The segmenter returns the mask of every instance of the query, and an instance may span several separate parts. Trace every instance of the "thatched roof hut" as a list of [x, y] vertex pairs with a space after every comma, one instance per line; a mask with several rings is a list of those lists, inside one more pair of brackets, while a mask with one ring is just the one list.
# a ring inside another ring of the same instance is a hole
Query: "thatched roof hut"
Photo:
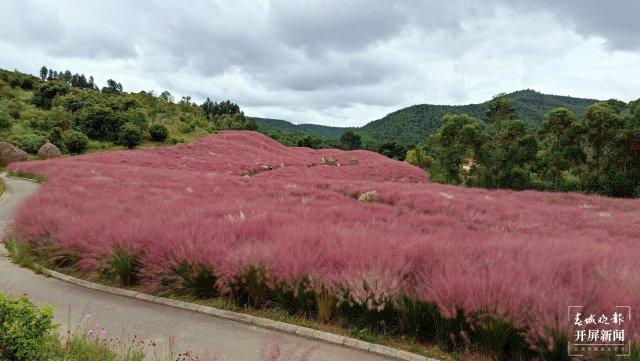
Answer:
[[5, 166], [12, 162], [25, 161], [27, 160], [27, 153], [15, 146], [7, 142], [0, 140], [0, 166]]
[[51, 143], [47, 140], [40, 148], [38, 152], [38, 158], [41, 159], [48, 159], [58, 157], [62, 156], [60, 151], [55, 145]]

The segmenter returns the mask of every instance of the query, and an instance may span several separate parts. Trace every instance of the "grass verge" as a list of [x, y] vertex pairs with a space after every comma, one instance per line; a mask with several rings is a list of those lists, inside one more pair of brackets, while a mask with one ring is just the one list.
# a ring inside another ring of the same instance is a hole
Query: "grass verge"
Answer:
[[37, 173], [27, 172], [16, 170], [12, 170], [14, 171], [9, 171], [7, 174], [12, 177], [17, 178], [21, 178], [31, 180], [37, 183], [44, 183], [45, 179], [42, 175]]

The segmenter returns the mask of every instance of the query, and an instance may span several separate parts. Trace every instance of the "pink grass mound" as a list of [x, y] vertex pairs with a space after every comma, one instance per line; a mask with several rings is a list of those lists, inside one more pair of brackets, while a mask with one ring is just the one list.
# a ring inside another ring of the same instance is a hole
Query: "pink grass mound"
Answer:
[[[232, 131], [209, 136], [194, 143], [154, 149], [103, 152], [76, 157], [12, 164], [9, 169], [43, 173], [48, 181], [36, 195], [24, 202], [14, 220], [17, 231], [24, 237], [41, 242], [52, 240], [62, 249], [77, 251], [81, 258], [79, 264], [84, 272], [99, 271], [116, 247], [140, 255], [143, 265], [141, 280], [150, 288], [182, 262], [211, 266], [221, 278], [221, 288], [247, 265], [263, 265], [273, 280], [287, 284], [309, 276], [333, 290], [346, 289], [354, 301], [378, 307], [401, 295], [438, 303], [445, 314], [452, 314], [457, 306], [468, 312], [482, 311], [497, 314], [518, 325], [530, 325], [534, 331], [565, 326], [568, 305], [579, 305], [608, 310], [611, 306], [628, 305], [640, 311], [640, 201], [570, 194], [472, 189], [428, 183], [425, 173], [415, 167], [366, 151], [317, 150], [286, 147], [260, 134], [246, 131]], [[324, 157], [332, 157], [336, 165], [326, 165]]]

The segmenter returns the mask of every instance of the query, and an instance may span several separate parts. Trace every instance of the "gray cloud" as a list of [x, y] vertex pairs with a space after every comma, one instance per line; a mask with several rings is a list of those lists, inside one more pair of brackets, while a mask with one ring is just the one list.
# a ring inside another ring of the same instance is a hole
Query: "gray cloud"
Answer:
[[637, 50], [640, 46], [640, 2], [633, 0], [585, 0], [581, 1], [563, 0], [546, 0], [536, 1], [531, 0], [521, 3], [513, 2], [523, 9], [532, 11], [539, 10], [544, 10], [552, 12], [559, 22], [573, 29], [581, 34], [589, 36], [598, 36], [605, 39], [609, 48], [616, 50]]
[[640, 22], [634, 21], [640, 11], [640, 3], [617, 0], [613, 2], [553, 0], [516, 2], [504, 0], [473, 1], [465, 0], [411, 0], [400, 2], [356, 0], [312, 0], [297, 2], [282, 0], [240, 0], [232, 2], [196, 0], [184, 2], [114, 0], [106, 2], [27, 0], [0, 0], [0, 67], [15, 68], [36, 73], [41, 64], [93, 74], [99, 82], [114, 77], [130, 90], [168, 89], [178, 96], [191, 95], [200, 101], [209, 96], [216, 99], [229, 98], [238, 102], [250, 114], [272, 117], [286, 116], [300, 121], [344, 125], [361, 124], [401, 107], [417, 103], [462, 103], [483, 101], [498, 92], [529, 88], [548, 92], [592, 97], [632, 99], [640, 76], [633, 71], [640, 62]]

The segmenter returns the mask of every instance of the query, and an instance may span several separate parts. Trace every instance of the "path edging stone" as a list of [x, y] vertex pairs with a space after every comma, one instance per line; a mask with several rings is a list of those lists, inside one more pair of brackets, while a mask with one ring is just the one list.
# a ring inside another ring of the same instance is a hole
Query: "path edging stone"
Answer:
[[369, 352], [399, 360], [412, 361], [438, 361], [438, 360], [405, 351], [340, 335], [314, 329], [255, 316], [177, 300], [148, 294], [131, 290], [108, 286], [87, 281], [52, 270], [42, 269], [51, 277], [68, 283], [99, 291], [180, 309], [209, 315], [220, 318], [257, 326], [321, 341], [363, 351]]

